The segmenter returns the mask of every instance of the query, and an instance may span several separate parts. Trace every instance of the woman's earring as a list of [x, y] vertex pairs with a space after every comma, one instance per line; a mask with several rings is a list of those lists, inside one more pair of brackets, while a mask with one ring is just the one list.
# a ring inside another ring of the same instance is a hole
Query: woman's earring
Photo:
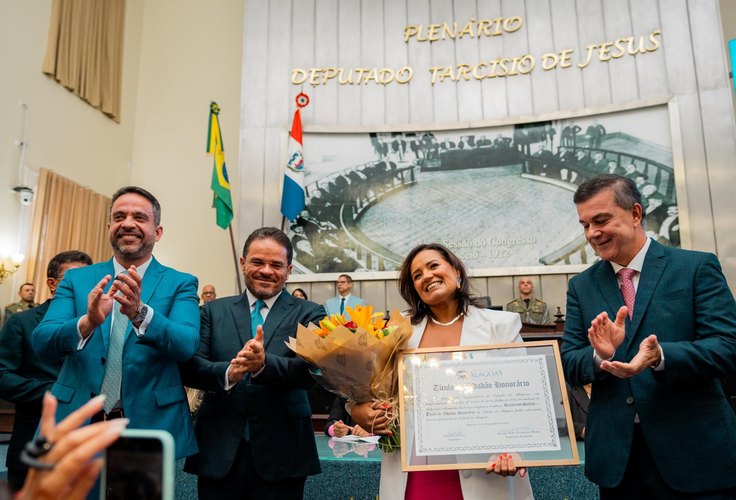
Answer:
[[461, 287], [461, 279], [459, 276], [457, 279], [457, 288], [460, 289]]

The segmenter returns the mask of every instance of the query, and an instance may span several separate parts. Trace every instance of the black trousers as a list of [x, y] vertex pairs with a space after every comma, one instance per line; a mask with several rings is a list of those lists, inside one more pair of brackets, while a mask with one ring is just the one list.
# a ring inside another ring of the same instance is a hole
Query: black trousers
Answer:
[[[620, 484], [613, 488], [600, 488], [600, 500], [633, 500], [637, 499], [658, 500], [681, 499], [714, 500], [736, 500], [736, 489], [723, 490], [697, 493], [687, 493], [674, 490], [663, 479], [656, 467], [640, 426], [635, 424], [631, 451], [624, 476]], [[684, 463], [682, 473], [686, 473], [687, 467]]]
[[[198, 477], [198, 494], [199, 500], [223, 500], [231, 498], [255, 500], [303, 500], [306, 477], [298, 477], [275, 481], [269, 481], [258, 475], [255, 469], [249, 443], [242, 438], [233, 464], [227, 475], [221, 479], [211, 479], [203, 477]], [[283, 452], [288, 453], [288, 449]]]

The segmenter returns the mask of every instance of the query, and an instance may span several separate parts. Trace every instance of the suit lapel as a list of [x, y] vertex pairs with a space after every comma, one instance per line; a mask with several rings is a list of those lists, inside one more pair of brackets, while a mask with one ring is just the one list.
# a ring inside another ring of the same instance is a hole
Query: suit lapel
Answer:
[[[147, 304], [149, 303], [156, 288], [159, 284], [164, 274], [164, 267], [153, 257], [151, 257], [151, 262], [146, 270], [142, 280], [141, 287], [140, 300], [142, 304]], [[125, 338], [126, 342], [133, 331], [133, 326], [130, 322], [126, 330]]]
[[635, 338], [638, 329], [649, 305], [655, 289], [659, 282], [666, 267], [666, 261], [663, 247], [656, 242], [652, 241], [649, 249], [645, 258], [636, 293], [633, 318], [627, 329], [626, 339], [629, 343]]
[[273, 338], [272, 332], [276, 330], [279, 327], [286, 317], [292, 305], [295, 300], [302, 300], [292, 298], [290, 294], [282, 292], [274, 303], [272, 308], [269, 312], [264, 323], [264, 349], [267, 349]]
[[142, 281], [140, 299], [142, 303], [147, 304], [150, 300], [154, 291], [163, 277], [164, 273], [164, 267], [152, 256], [151, 262], [145, 273]]
[[[91, 276], [93, 283], [88, 287], [91, 291], [104, 276], [109, 275], [113, 277], [105, 288], [103, 293], [107, 293], [112, 285], [115, 275], [115, 274], [112, 258], [101, 266], [99, 274]], [[103, 342], [104, 348], [104, 352], [107, 352], [108, 348], [112, 317], [112, 311], [111, 311], [100, 326], [98, 326], [99, 333], [98, 333]], [[112, 307], [117, 307], [117, 303], [115, 301]], [[82, 313], [82, 314], [86, 314], [86, 307]], [[84, 300], [86, 304], [86, 295]]]
[[232, 316], [240, 342], [240, 349], [251, 337], [250, 306], [248, 302], [247, 294], [244, 292], [239, 299], [234, 302], [231, 307], [231, 312]]
[[34, 309], [35, 313], [36, 323], [37, 325], [42, 320], [49, 308], [51, 299], [49, 299], [40, 305], [35, 307]]
[[624, 305], [623, 298], [614, 272], [610, 263], [606, 262], [601, 262], [595, 273], [595, 281], [603, 298], [606, 303], [608, 310], [612, 312], [613, 316], [611, 319], [615, 319], [615, 315], [620, 307]]
[[351, 295], [349, 299], [346, 303], [346, 307], [348, 306], [354, 309], [355, 309], [356, 306], [358, 302], [355, 296]]

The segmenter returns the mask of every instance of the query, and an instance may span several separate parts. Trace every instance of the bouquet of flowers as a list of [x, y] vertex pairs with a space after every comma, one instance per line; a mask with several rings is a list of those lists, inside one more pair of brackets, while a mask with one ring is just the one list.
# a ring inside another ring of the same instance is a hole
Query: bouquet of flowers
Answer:
[[389, 420], [393, 436], [382, 436], [379, 444], [384, 451], [392, 451], [399, 446], [397, 401], [398, 397], [398, 374], [395, 367], [397, 352], [405, 346], [412, 333], [410, 321], [395, 310], [387, 322], [384, 318], [384, 313], [373, 313], [373, 307], [359, 305], [354, 308], [345, 307], [352, 320], [348, 321], [341, 315], [335, 314], [320, 321], [318, 327], [309, 328], [299, 325], [296, 338], [290, 338], [288, 346], [298, 355], [319, 369], [318, 380], [327, 390], [356, 402], [378, 402]]

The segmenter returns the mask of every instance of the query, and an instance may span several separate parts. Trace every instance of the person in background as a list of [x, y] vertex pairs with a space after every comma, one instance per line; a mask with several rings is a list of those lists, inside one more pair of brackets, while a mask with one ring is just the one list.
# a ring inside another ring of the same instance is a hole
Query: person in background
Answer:
[[214, 285], [208, 284], [203, 286], [201, 296], [201, 301], [203, 306], [206, 303], [216, 299], [216, 291]]
[[[459, 258], [443, 245], [433, 243], [419, 245], [409, 252], [399, 271], [399, 292], [409, 306], [409, 314], [414, 330], [406, 348], [447, 347], [523, 342], [520, 335], [521, 323], [518, 314], [481, 308], [471, 294], [470, 282], [464, 265]], [[517, 499], [533, 499], [531, 486], [525, 469], [517, 469], [511, 456], [504, 453], [489, 463], [485, 470], [451, 470], [412, 472], [406, 473], [401, 471], [401, 453], [383, 453], [381, 465], [380, 498], [384, 500], [417, 500], [429, 498], [463, 498], [467, 500], [494, 498]], [[363, 428], [377, 434], [390, 434], [383, 410], [373, 407], [376, 403], [360, 402], [352, 408], [352, 418]]]
[[529, 276], [520, 278], [518, 284], [519, 298], [508, 303], [505, 307], [506, 311], [518, 313], [523, 323], [538, 324], [551, 324], [547, 303], [533, 296], [534, 287], [531, 279]]
[[736, 419], [725, 396], [720, 378], [736, 375], [736, 303], [715, 254], [666, 247], [645, 236], [642, 196], [631, 178], [605, 174], [581, 183], [573, 198], [586, 239], [601, 259], [568, 282], [567, 311], [561, 354], [565, 378], [573, 387], [593, 383], [585, 434], [585, 475], [599, 486], [601, 499], [640, 498], [736, 499]]
[[[8, 480], [11, 490], [17, 491], [22, 487], [28, 468], [20, 461], [20, 454], [26, 443], [32, 439], [40, 421], [44, 393], [49, 390], [57, 378], [62, 364], [60, 359], [55, 362], [43, 362], [34, 352], [31, 345], [31, 335], [46, 313], [53, 299], [49, 299], [37, 307], [12, 315], [0, 333], [0, 397], [16, 405], [12, 431], [6, 458], [6, 466], [8, 470]], [[92, 260], [86, 253], [78, 251], [66, 251], [56, 255], [48, 262], [46, 282], [52, 297], [67, 270], [93, 264]]]
[[327, 422], [325, 423], [324, 432], [328, 437], [336, 437], [340, 438], [350, 434], [361, 437], [372, 435], [354, 422], [345, 407], [347, 399], [338, 395], [334, 400], [331, 407]]
[[4, 321], [7, 321], [14, 314], [25, 311], [38, 305], [35, 302], [35, 286], [31, 283], [23, 283], [19, 289], [18, 294], [20, 299], [17, 303], [8, 304], [5, 308], [5, 312]]
[[300, 288], [297, 288], [292, 291], [292, 296], [296, 298], [305, 299], [303, 300], [308, 300], [308, 296], [304, 290]]
[[186, 361], [195, 354], [199, 343], [200, 312], [198, 307], [197, 278], [162, 265], [153, 256], [154, 245], [162, 238], [161, 208], [157, 199], [145, 189], [128, 185], [113, 194], [108, 232], [114, 257], [108, 261], [68, 271], [57, 290], [47, 313], [32, 335], [33, 350], [48, 363], [63, 358], [63, 367], [51, 391], [59, 401], [59, 416], [65, 417], [98, 394], [108, 395], [103, 411], [93, 417], [94, 421], [126, 416], [133, 428], [167, 430], [174, 437], [176, 458], [182, 458], [196, 452], [197, 447], [185, 391], [180, 377], [178, 363]]
[[327, 300], [325, 307], [328, 316], [335, 314], [340, 314], [344, 316], [346, 320], [350, 320], [349, 314], [345, 310], [346, 307], [354, 308], [358, 305], [365, 305], [365, 301], [361, 298], [351, 294], [351, 290], [353, 286], [353, 280], [348, 274], [341, 274], [336, 281], [336, 287], [338, 295]]
[[578, 440], [585, 440], [585, 429], [592, 387], [591, 383], [581, 387], [573, 387], [567, 384], [567, 389], [573, 423], [574, 433]]
[[289, 238], [278, 228], [266, 227], [253, 231], [246, 240], [240, 262], [247, 288], [242, 295], [222, 298], [206, 304], [202, 311], [201, 341], [199, 350], [192, 360], [181, 366], [186, 385], [207, 391], [197, 418], [196, 431], [200, 452], [187, 460], [184, 471], [198, 475], [199, 500], [213, 499], [220, 500], [236, 492], [239, 499], [302, 499], [307, 476], [319, 473], [320, 469], [307, 392], [315, 383], [308, 364], [286, 346], [285, 340], [296, 334], [297, 324], [308, 325], [324, 318], [325, 312], [321, 305], [292, 297], [284, 288], [292, 269], [293, 249]]

